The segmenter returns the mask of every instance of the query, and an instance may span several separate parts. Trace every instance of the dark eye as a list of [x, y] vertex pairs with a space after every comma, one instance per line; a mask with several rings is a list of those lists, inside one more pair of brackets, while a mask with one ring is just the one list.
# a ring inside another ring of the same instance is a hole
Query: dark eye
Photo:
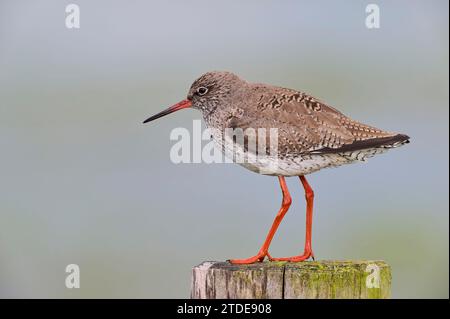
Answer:
[[208, 88], [204, 87], [199, 87], [197, 90], [198, 95], [202, 95], [201, 96], [206, 94], [208, 92]]

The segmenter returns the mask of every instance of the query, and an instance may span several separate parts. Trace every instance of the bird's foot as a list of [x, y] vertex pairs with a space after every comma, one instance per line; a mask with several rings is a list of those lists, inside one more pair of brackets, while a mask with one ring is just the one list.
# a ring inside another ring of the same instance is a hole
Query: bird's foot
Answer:
[[267, 255], [269, 260], [272, 261], [278, 261], [297, 262], [301, 262], [311, 258], [314, 260], [314, 255], [311, 249], [306, 249], [303, 254], [298, 256], [287, 257], [277, 258], [273, 258], [268, 252]]
[[267, 255], [268, 257], [268, 252], [260, 251], [258, 254], [252, 257], [245, 259], [233, 259], [229, 260], [230, 263], [235, 264], [250, 264], [258, 262], [262, 262]]

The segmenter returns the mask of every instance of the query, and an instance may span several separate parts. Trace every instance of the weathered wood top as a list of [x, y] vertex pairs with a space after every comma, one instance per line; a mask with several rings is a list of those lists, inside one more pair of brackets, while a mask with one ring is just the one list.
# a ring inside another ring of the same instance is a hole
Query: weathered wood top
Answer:
[[227, 262], [205, 262], [193, 268], [191, 290], [191, 298], [210, 299], [222, 298], [229, 299], [254, 298], [270, 299], [315, 298], [327, 299], [338, 298], [390, 298], [391, 278], [390, 266], [383, 261], [372, 260], [350, 261], [331, 261], [308, 261], [297, 263], [275, 262], [266, 262], [247, 265], [234, 265]]

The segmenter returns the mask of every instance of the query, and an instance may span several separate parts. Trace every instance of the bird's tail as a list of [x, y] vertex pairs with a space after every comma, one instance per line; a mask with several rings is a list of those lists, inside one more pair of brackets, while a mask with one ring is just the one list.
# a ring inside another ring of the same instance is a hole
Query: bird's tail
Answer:
[[378, 147], [387, 148], [394, 148], [410, 143], [410, 137], [404, 134], [398, 134], [391, 137], [383, 138], [380, 139]]

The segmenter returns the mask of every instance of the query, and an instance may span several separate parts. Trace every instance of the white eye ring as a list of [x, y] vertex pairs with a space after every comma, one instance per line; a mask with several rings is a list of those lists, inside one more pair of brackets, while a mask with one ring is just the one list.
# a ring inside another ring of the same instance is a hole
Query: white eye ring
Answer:
[[208, 91], [208, 88], [204, 87], [200, 87], [196, 90], [197, 92], [200, 96], [201, 96], [205, 95]]

